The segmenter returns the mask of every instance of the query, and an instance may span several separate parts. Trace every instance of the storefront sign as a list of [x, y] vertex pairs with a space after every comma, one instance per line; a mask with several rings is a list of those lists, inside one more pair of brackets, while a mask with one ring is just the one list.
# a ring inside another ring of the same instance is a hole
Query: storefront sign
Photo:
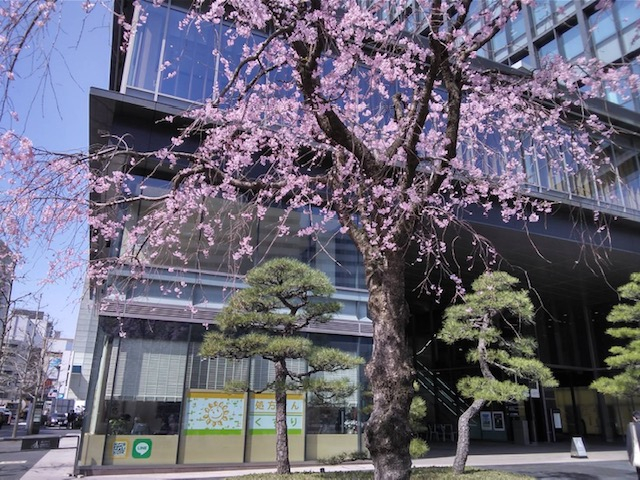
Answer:
[[[275, 434], [276, 409], [275, 398], [275, 394], [255, 394], [250, 396], [249, 413], [249, 432], [254, 435], [271, 434]], [[293, 435], [301, 434], [304, 418], [303, 413], [304, 399], [303, 395], [297, 394], [289, 394], [287, 397], [287, 430], [288, 434]]]
[[193, 391], [189, 393], [188, 398], [185, 434], [190, 435], [241, 435], [243, 430], [245, 406], [244, 394], [204, 391]]
[[153, 440], [149, 438], [139, 438], [134, 440], [131, 449], [130, 448], [130, 440], [119, 439], [113, 442], [112, 451], [112, 458], [117, 459], [121, 459], [128, 458], [130, 450], [131, 451], [131, 458], [136, 459], [147, 459], [151, 457]]
[[132, 458], [137, 459], [143, 459], [150, 458], [152, 449], [152, 440], [147, 438], [133, 440], [133, 445], [132, 454]]

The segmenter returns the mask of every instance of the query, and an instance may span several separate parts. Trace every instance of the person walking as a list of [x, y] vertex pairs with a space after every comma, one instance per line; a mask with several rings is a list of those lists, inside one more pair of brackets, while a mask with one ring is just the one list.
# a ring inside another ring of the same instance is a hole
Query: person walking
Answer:
[[632, 421], [628, 424], [626, 437], [627, 449], [629, 461], [633, 467], [635, 467], [638, 479], [640, 479], [640, 410], [637, 410], [632, 413]]
[[67, 423], [66, 427], [67, 429], [71, 429], [75, 428], [76, 414], [74, 410], [70, 410], [67, 414]]

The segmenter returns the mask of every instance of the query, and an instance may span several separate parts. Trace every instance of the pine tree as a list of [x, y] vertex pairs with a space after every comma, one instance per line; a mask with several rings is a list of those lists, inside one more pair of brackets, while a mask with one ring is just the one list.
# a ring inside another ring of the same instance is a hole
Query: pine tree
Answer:
[[[345, 381], [329, 381], [313, 378], [313, 374], [321, 372], [333, 372], [354, 367], [363, 361], [338, 349], [314, 346], [310, 339], [299, 335], [300, 330], [314, 323], [325, 323], [342, 308], [338, 302], [325, 300], [334, 293], [335, 289], [325, 274], [293, 259], [279, 258], [267, 262], [249, 271], [245, 280], [249, 287], [236, 292], [217, 318], [219, 331], [207, 332], [200, 352], [202, 356], [217, 356], [237, 359], [259, 356], [275, 364], [275, 381], [267, 387], [274, 390], [276, 407], [276, 451], [277, 473], [290, 473], [286, 416], [287, 389], [303, 388], [325, 396], [348, 396], [356, 388]], [[287, 364], [288, 359], [301, 359], [307, 361], [308, 369], [303, 373], [295, 373]]]
[[618, 290], [620, 297], [628, 302], [615, 305], [607, 317], [607, 321], [614, 326], [607, 329], [606, 333], [616, 339], [621, 340], [624, 344], [611, 347], [609, 351], [611, 355], [605, 359], [605, 363], [612, 369], [621, 371], [611, 377], [602, 377], [592, 382], [591, 387], [601, 393], [619, 397], [640, 394], [640, 273], [633, 273], [630, 278], [630, 282], [622, 286]]
[[445, 312], [445, 319], [439, 337], [449, 345], [462, 340], [474, 342], [467, 352], [467, 360], [478, 365], [481, 375], [464, 377], [458, 382], [457, 387], [462, 396], [472, 400], [472, 404], [458, 419], [458, 440], [453, 469], [456, 474], [463, 473], [469, 451], [469, 422], [486, 403], [525, 400], [529, 387], [517, 380], [539, 381], [543, 386], [557, 386], [550, 370], [535, 357], [537, 346], [535, 339], [523, 335], [521, 327], [534, 324], [534, 309], [526, 290], [513, 290], [518, 280], [503, 272], [486, 272], [472, 283], [473, 293], [465, 295], [465, 303], [449, 306]]
[[409, 421], [412, 433], [412, 438], [410, 444], [410, 454], [412, 458], [422, 458], [430, 449], [429, 445], [420, 436], [425, 430], [424, 422], [427, 412], [427, 405], [425, 399], [418, 394], [419, 386], [415, 381], [413, 387], [415, 392], [410, 405], [409, 414]]

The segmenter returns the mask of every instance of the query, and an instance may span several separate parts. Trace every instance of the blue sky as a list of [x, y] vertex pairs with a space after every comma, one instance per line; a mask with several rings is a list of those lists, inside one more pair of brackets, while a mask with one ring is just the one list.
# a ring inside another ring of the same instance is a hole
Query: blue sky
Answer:
[[[35, 70], [32, 58], [27, 54], [18, 66], [18, 76], [14, 82], [9, 94], [20, 119], [16, 123], [7, 116], [0, 124], [0, 129], [12, 129], [29, 137], [36, 146], [55, 152], [86, 151], [88, 144], [88, 116], [89, 90], [92, 86], [104, 88], [108, 87], [111, 21], [111, 17], [104, 7], [98, 6], [88, 16], [82, 9], [80, 0], [67, 0], [58, 3], [58, 11], [47, 26], [46, 36], [30, 47], [34, 49], [46, 49], [51, 55], [47, 73], [41, 68]], [[47, 270], [49, 258], [54, 252], [47, 252], [34, 246], [29, 251], [26, 265], [17, 271], [18, 280], [14, 283], [12, 298], [16, 299], [30, 293], [41, 294], [40, 308], [52, 318], [65, 337], [74, 337], [81, 289], [77, 284], [84, 272], [76, 272], [75, 277], [42, 286], [41, 282]], [[18, 305], [22, 308], [37, 309], [39, 298], [33, 297]]]

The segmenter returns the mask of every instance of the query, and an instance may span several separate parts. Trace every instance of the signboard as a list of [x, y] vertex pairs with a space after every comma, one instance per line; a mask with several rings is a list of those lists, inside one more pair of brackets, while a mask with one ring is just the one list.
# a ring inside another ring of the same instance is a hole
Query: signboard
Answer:
[[[248, 428], [251, 434], [255, 435], [270, 434], [275, 434], [275, 419], [276, 411], [274, 394], [254, 394], [250, 396], [249, 411], [249, 421]], [[304, 419], [303, 415], [304, 399], [303, 395], [299, 394], [287, 394], [287, 431], [289, 435], [295, 435], [302, 434], [303, 423]]]
[[59, 447], [59, 443], [60, 437], [42, 437], [38, 438], [23, 438], [21, 445], [21, 450], [33, 450], [52, 449], [56, 449]]
[[[141, 438], [133, 440], [131, 450], [131, 458], [136, 459], [147, 459], [151, 457], [153, 441], [149, 438]], [[129, 440], [119, 440], [114, 441], [112, 448], [112, 458], [119, 459], [127, 458], [130, 448], [129, 446], [130, 442]]]
[[186, 422], [185, 434], [190, 435], [241, 435], [243, 430], [245, 413], [245, 403], [244, 394], [206, 391], [190, 391], [187, 398]]
[[152, 449], [152, 440], [147, 438], [140, 439], [133, 440], [132, 458], [137, 459], [143, 459], [150, 458]]
[[480, 411], [481, 428], [482, 430], [487, 431], [492, 430], [493, 426], [492, 420], [492, 416], [491, 412], [483, 411], [481, 413]]
[[505, 430], [505, 426], [504, 413], [502, 412], [492, 412], [493, 416], [493, 429], [497, 431], [503, 431]]
[[571, 453], [571, 457], [576, 458], [587, 458], [587, 453], [583, 441], [582, 437], [573, 437], [572, 440]]
[[[245, 422], [249, 433], [254, 435], [275, 434], [275, 420], [276, 412], [275, 395], [271, 393], [258, 393], [249, 395], [248, 413], [244, 393], [215, 392], [202, 390], [191, 390], [188, 395], [184, 434], [189, 435], [241, 435], [245, 427]], [[297, 435], [302, 434], [304, 421], [304, 396], [300, 394], [287, 394], [287, 430], [290, 435]]]
[[561, 414], [559, 410], [555, 410], [553, 411], [552, 412], [553, 424], [555, 429], [558, 430], [562, 430], [562, 421]]
[[54, 357], [56, 358], [51, 358], [49, 361], [49, 369], [60, 367], [62, 362], [62, 359], [58, 357]]

